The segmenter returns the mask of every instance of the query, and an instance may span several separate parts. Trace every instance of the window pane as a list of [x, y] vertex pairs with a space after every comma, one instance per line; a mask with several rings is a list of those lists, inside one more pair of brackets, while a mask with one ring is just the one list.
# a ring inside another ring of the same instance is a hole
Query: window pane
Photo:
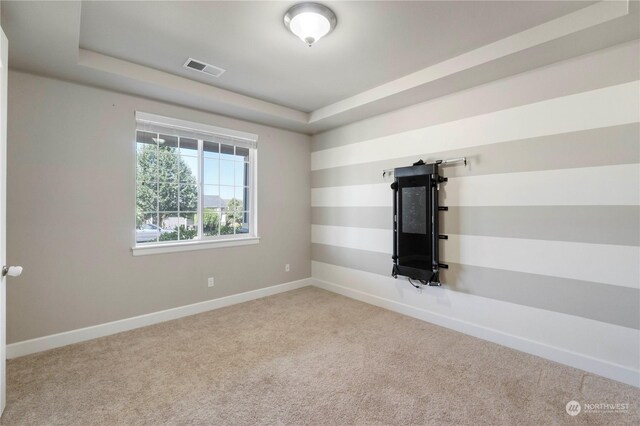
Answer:
[[197, 237], [198, 228], [197, 223], [197, 216], [196, 212], [189, 212], [183, 213], [181, 212], [179, 216], [178, 232], [178, 236], [179, 240], [189, 240], [193, 239]]
[[225, 204], [225, 208], [227, 203], [234, 197], [234, 187], [230, 186], [220, 186], [220, 197], [224, 200]]
[[196, 183], [192, 184], [180, 185], [180, 197], [179, 210], [187, 212], [188, 211], [196, 211], [197, 209], [198, 191]]
[[151, 182], [157, 180], [157, 144], [152, 140], [157, 136], [155, 133], [143, 132], [137, 131], [136, 136], [137, 141], [136, 148], [137, 166], [136, 175], [136, 179], [140, 181], [146, 181]]
[[237, 162], [235, 165], [235, 186], [246, 186], [247, 184], [247, 163], [243, 163]]
[[157, 183], [139, 182], [136, 187], [136, 206], [137, 212], [149, 212], [156, 211], [158, 207], [157, 203], [158, 201], [158, 192]]
[[[160, 133], [136, 130], [136, 242], [142, 244], [163, 241], [176, 241], [249, 233], [249, 193], [250, 175], [249, 160], [252, 153], [250, 148], [234, 146], [234, 142], [223, 137], [200, 141], [179, 130]], [[200, 228], [203, 233], [198, 235]]]
[[236, 228], [236, 234], [244, 234], [249, 233], [249, 211], [245, 211], [241, 213], [240, 226]]
[[226, 202], [219, 197], [218, 195], [205, 195], [204, 198], [204, 204], [203, 208], [208, 209], [226, 209]]
[[166, 152], [172, 154], [178, 154], [178, 138], [173, 137], [176, 139], [169, 142], [168, 142], [164, 139], [159, 139], [158, 146], [158, 150], [161, 152]]
[[175, 153], [178, 147], [178, 137], [169, 135], [159, 134], [157, 138], [154, 138], [160, 148], [171, 152]]
[[204, 158], [219, 158], [219, 144], [215, 142], [207, 141], [203, 141]]
[[227, 185], [234, 186], [234, 162], [221, 160], [220, 163], [220, 185]]
[[178, 185], [174, 184], [164, 183], [160, 183], [158, 191], [159, 203], [159, 211], [178, 211]]
[[194, 184], [197, 182], [198, 170], [198, 161], [197, 157], [180, 157], [179, 166], [179, 177], [181, 183], [190, 183]]
[[241, 227], [242, 225], [243, 216], [242, 212], [243, 210], [242, 201], [234, 197], [233, 199], [229, 200], [227, 207], [227, 218], [226, 222], [227, 226], [234, 231], [229, 233], [235, 233], [236, 229]]
[[210, 159], [204, 158], [204, 184], [219, 184], [219, 160], [215, 159]]
[[234, 156], [234, 146], [230, 145], [220, 144], [221, 159], [229, 160], [233, 161], [235, 159]]
[[177, 211], [173, 212], [159, 212], [160, 222], [160, 226], [163, 232], [165, 233], [169, 232], [176, 231], [179, 224], [178, 216], [178, 212]]
[[233, 216], [232, 214], [230, 218], [230, 216], [228, 211], [223, 210], [222, 213], [220, 229], [220, 235], [234, 235]]
[[234, 200], [237, 200], [237, 205], [241, 206], [240, 207], [239, 210], [246, 210], [245, 205], [245, 188], [243, 187], [235, 187], [234, 190]]
[[204, 208], [203, 215], [203, 232], [205, 236], [215, 236], [219, 235], [220, 230], [220, 226], [221, 208]]
[[243, 210], [243, 204], [241, 200], [234, 198], [230, 200], [229, 200], [227, 204], [227, 208], [229, 212], [232, 212], [236, 213]]
[[250, 206], [250, 196], [249, 187], [245, 187], [244, 186], [243, 191], [244, 210], [250, 211], [251, 207]]
[[153, 182], [157, 181], [158, 175], [157, 161], [158, 157], [158, 153], [155, 145], [139, 143], [137, 145], [137, 156], [136, 179], [139, 181]]
[[240, 147], [236, 147], [236, 160], [239, 161], [243, 161], [248, 162], [249, 160], [249, 149], [247, 148]]
[[141, 131], [137, 131], [136, 134], [136, 141], [140, 144], [157, 145], [154, 139], [157, 138], [157, 134], [155, 133]]
[[198, 145], [198, 141], [195, 139], [181, 137], [180, 140], [180, 155], [187, 156], [197, 156]]
[[218, 185], [204, 185], [203, 188], [205, 197], [206, 196], [212, 195], [219, 196], [220, 194], [220, 189]]
[[159, 237], [159, 241], [174, 241], [178, 240], [178, 228], [180, 219], [177, 212], [159, 212], [160, 220], [160, 225], [162, 229]]
[[156, 212], [148, 213], [141, 213], [137, 214], [136, 239], [136, 243], [143, 243], [156, 242], [161, 232], [158, 223], [158, 216]]
[[177, 182], [178, 178], [178, 156], [167, 151], [161, 149], [158, 155], [158, 180], [161, 182]]

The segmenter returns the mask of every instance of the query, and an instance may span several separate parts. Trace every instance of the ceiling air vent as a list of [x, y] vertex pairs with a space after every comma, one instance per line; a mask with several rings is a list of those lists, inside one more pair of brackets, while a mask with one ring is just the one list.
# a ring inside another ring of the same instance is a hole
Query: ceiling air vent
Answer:
[[185, 62], [184, 67], [192, 70], [204, 73], [210, 75], [214, 77], [218, 77], [223, 74], [225, 70], [219, 67], [205, 63], [201, 61], [195, 60], [190, 58]]

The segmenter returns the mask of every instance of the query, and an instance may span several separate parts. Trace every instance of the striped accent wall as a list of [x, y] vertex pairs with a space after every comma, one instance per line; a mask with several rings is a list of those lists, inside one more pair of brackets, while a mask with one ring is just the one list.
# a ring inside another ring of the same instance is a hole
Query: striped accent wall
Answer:
[[[382, 305], [393, 303], [421, 311], [428, 320], [640, 387], [640, 41], [631, 42], [319, 134], [312, 137], [312, 276], [330, 289]], [[441, 212], [442, 230], [450, 239], [440, 242], [442, 261], [451, 266], [442, 273], [443, 288], [426, 288], [420, 293], [402, 279], [391, 278], [392, 228], [392, 178], [383, 178], [382, 170], [411, 164], [419, 159], [429, 161], [466, 155], [469, 166], [444, 166], [441, 173], [450, 179], [441, 186], [441, 205], [449, 206], [449, 212]], [[590, 72], [604, 66], [612, 72]]]

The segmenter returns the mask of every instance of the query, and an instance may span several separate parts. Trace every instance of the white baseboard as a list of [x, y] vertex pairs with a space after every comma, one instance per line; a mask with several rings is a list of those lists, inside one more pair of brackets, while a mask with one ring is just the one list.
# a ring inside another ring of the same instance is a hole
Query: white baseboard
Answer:
[[224, 297], [165, 310], [102, 324], [14, 343], [7, 345], [7, 358], [14, 358], [64, 346], [114, 334], [158, 323], [204, 312], [268, 296], [308, 286], [312, 283], [311, 277], [286, 283]]
[[7, 346], [7, 358], [14, 358], [122, 332], [216, 309], [312, 285], [357, 300], [387, 309], [502, 345], [634, 386], [640, 387], [640, 372], [626, 367], [534, 341], [431, 312], [393, 300], [380, 297], [314, 278], [308, 278], [291, 282], [220, 298], [84, 328], [14, 343]]
[[344, 296], [393, 311], [460, 332], [559, 363], [640, 388], [640, 372], [623, 366], [524, 338], [450, 317], [445, 316], [389, 299], [373, 295], [336, 284], [312, 278], [312, 285]]

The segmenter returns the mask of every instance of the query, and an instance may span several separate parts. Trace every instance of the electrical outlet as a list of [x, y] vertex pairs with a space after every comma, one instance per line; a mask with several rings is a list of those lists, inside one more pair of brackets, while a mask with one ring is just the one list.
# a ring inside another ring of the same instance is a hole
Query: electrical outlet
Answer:
[[214, 285], [214, 277], [209, 277], [208, 280], [208, 287], [213, 287]]
[[290, 266], [291, 265], [287, 264], [285, 266], [285, 271], [288, 272], [290, 271]]

